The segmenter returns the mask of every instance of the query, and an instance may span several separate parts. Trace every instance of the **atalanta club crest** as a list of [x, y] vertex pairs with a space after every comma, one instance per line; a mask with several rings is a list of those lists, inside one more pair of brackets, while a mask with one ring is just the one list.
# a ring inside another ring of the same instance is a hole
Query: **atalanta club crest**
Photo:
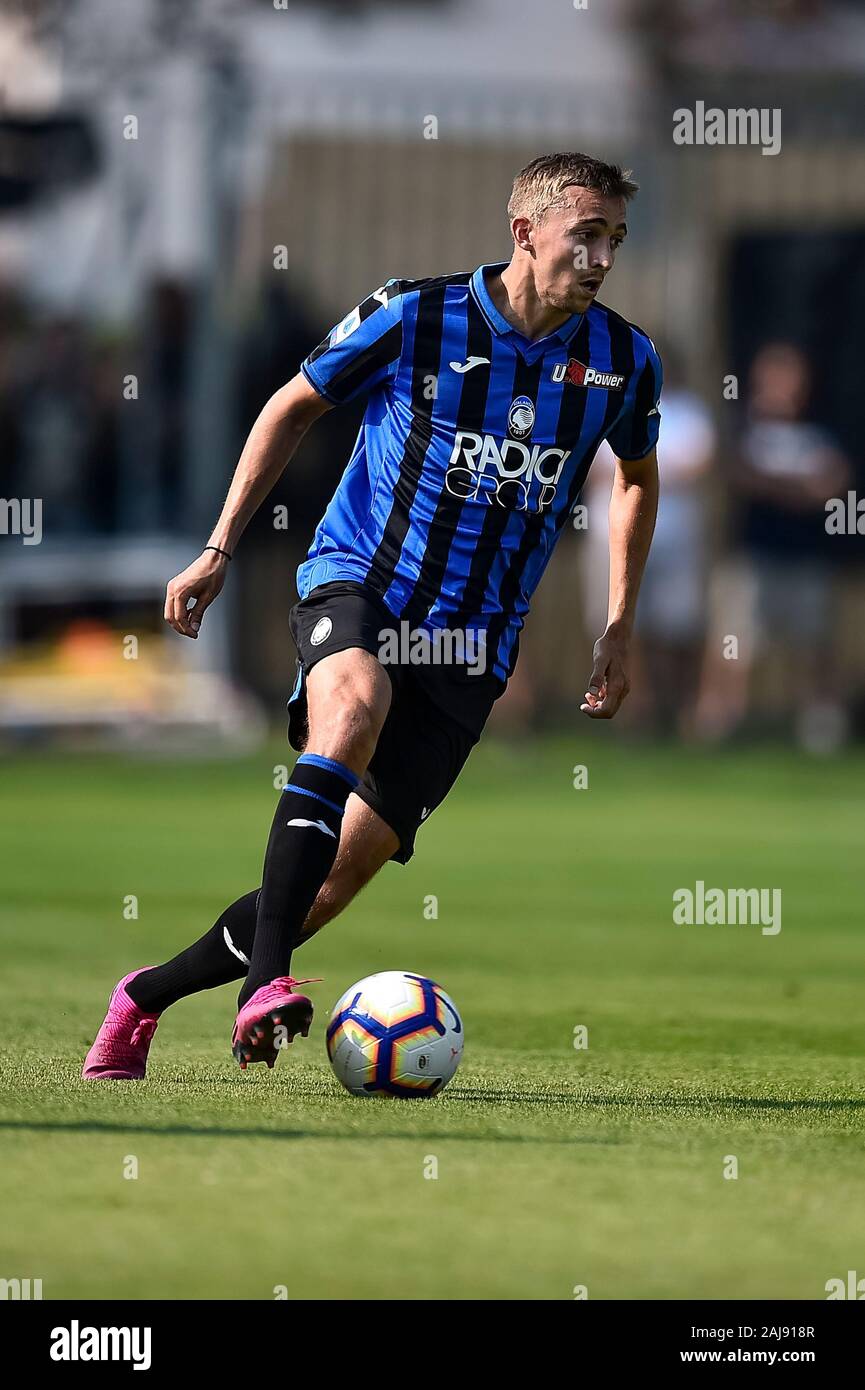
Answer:
[[624, 375], [601, 371], [583, 364], [576, 359], [570, 358], [566, 364], [558, 364], [553, 368], [552, 377], [553, 382], [567, 382], [576, 386], [591, 386], [620, 391], [624, 388], [625, 380]]
[[521, 396], [514, 399], [508, 413], [508, 430], [511, 436], [516, 439], [524, 439], [530, 434], [535, 422], [535, 406], [528, 396]]

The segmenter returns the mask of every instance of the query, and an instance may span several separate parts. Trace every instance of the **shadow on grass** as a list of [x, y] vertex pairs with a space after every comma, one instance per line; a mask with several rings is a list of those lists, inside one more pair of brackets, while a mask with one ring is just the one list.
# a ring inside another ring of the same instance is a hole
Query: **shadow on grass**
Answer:
[[493, 1105], [509, 1104], [584, 1107], [616, 1107], [633, 1109], [692, 1110], [709, 1111], [721, 1108], [752, 1110], [792, 1111], [802, 1109], [817, 1111], [856, 1110], [865, 1109], [865, 1099], [845, 1098], [835, 1100], [806, 1097], [788, 1099], [733, 1096], [697, 1096], [689, 1097], [612, 1095], [601, 1093], [563, 1094], [478, 1091], [453, 1089], [448, 1093], [453, 1100], [468, 1101], [481, 1101]]
[[94, 1134], [144, 1134], [161, 1137], [199, 1137], [206, 1138], [288, 1140], [294, 1141], [307, 1139], [373, 1142], [390, 1140], [553, 1145], [558, 1146], [613, 1146], [620, 1142], [616, 1139], [587, 1136], [561, 1137], [540, 1137], [532, 1135], [484, 1135], [429, 1131], [419, 1132], [407, 1131], [398, 1133], [376, 1132], [361, 1134], [345, 1130], [296, 1130], [257, 1128], [228, 1128], [213, 1126], [176, 1125], [158, 1126], [95, 1121], [69, 1122], [56, 1122], [0, 1121], [0, 1131], [39, 1133]]
[[[370, 1142], [396, 1140], [513, 1144], [538, 1144], [548, 1146], [613, 1146], [630, 1141], [616, 1137], [583, 1135], [557, 1136], [482, 1134], [431, 1130], [390, 1132], [377, 1130], [364, 1135], [344, 1128], [301, 1129], [183, 1124], [153, 1125], [84, 1119], [77, 1121], [0, 1120], [0, 1132], [90, 1134], [144, 1134], [156, 1136], [295, 1141], [314, 1139]], [[536, 1106], [600, 1110], [632, 1110], [637, 1118], [640, 1112], [677, 1112], [711, 1116], [719, 1111], [792, 1113], [801, 1110], [825, 1114], [855, 1112], [865, 1109], [865, 1099], [786, 1098], [734, 1096], [695, 1097], [659, 1096], [637, 1098], [610, 1094], [539, 1093], [452, 1088], [444, 1099], [444, 1114], [449, 1110], [448, 1101], [492, 1106]], [[295, 1087], [287, 1098], [338, 1099], [313, 1088]], [[393, 1104], [389, 1097], [356, 1098], [356, 1104], [371, 1106], [380, 1113], [380, 1106]]]

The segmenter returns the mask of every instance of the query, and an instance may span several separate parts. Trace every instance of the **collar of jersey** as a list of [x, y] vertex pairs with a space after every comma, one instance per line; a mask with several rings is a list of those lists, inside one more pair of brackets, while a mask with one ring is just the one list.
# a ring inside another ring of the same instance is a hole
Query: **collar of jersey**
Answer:
[[475, 300], [491, 327], [500, 337], [509, 339], [527, 357], [536, 357], [546, 351], [553, 338], [568, 343], [584, 318], [583, 314], [575, 314], [556, 330], [541, 339], [528, 339], [503, 317], [495, 305], [487, 288], [485, 277], [487, 271], [500, 273], [506, 268], [508, 261], [478, 266], [471, 277], [471, 287]]

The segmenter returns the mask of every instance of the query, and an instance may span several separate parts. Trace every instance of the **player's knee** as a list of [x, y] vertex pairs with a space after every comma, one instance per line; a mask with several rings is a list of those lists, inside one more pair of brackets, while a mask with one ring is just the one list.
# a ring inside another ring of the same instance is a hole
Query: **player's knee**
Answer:
[[376, 658], [364, 650], [351, 649], [324, 659], [315, 666], [308, 679], [309, 740], [308, 750], [339, 758], [355, 750], [371, 755], [390, 706], [391, 688], [388, 675]]

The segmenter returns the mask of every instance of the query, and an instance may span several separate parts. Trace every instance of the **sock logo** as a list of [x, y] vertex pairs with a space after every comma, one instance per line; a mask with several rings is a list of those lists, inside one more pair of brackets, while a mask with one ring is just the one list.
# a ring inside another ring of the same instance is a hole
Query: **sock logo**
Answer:
[[223, 935], [225, 943], [229, 950], [244, 964], [249, 968], [250, 962], [249, 958], [234, 944], [227, 927], [224, 924], [223, 931]]
[[332, 621], [330, 617], [325, 616], [320, 619], [313, 628], [310, 638], [311, 645], [316, 646], [325, 641], [332, 631]]
[[317, 828], [332, 838], [337, 838], [335, 832], [323, 821], [313, 821], [308, 819], [297, 818], [289, 820], [286, 824], [290, 827], [295, 826], [305, 828]]

